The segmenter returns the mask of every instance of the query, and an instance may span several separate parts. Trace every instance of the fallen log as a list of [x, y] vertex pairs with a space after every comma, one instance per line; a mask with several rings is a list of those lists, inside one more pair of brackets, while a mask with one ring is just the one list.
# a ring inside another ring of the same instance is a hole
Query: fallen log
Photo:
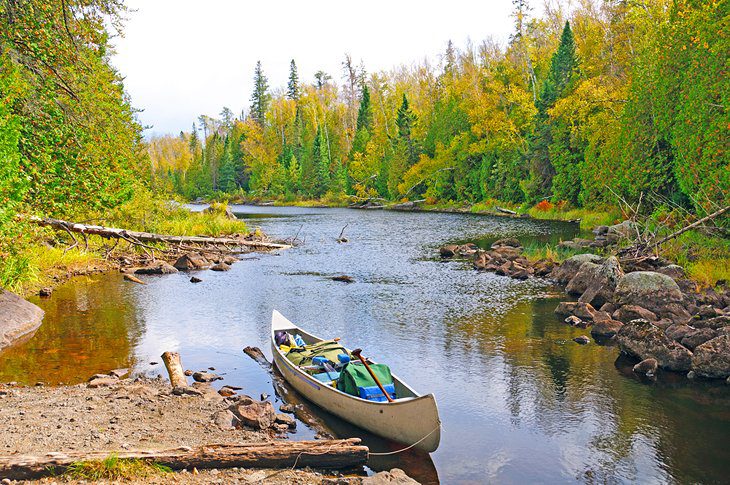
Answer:
[[132, 282], [140, 284], [145, 285], [145, 282], [134, 276], [130, 274], [125, 273], [124, 275], [124, 279]]
[[246, 240], [241, 238], [194, 236], [181, 236], [167, 235], [94, 225], [75, 223], [57, 219], [33, 216], [20, 216], [21, 219], [37, 225], [46, 226], [62, 231], [87, 235], [96, 235], [107, 238], [123, 239], [137, 244], [147, 242], [159, 242], [171, 244], [197, 244], [227, 246], [239, 246], [270, 249], [288, 249], [292, 245]]
[[306, 467], [334, 469], [348, 469], [364, 465], [368, 459], [369, 448], [360, 444], [359, 438], [340, 440], [286, 441], [244, 444], [213, 444], [192, 448], [188, 447], [160, 450], [98, 451], [84, 451], [54, 452], [37, 455], [8, 455], [0, 456], [0, 477], [16, 480], [33, 479], [62, 473], [73, 463], [105, 460], [112, 454], [120, 459], [138, 459], [163, 465], [175, 470], [187, 469], [226, 468], [240, 467], [253, 468], [283, 468]]
[[187, 380], [182, 365], [180, 356], [178, 352], [165, 351], [161, 356], [162, 359], [168, 372], [170, 381], [173, 388], [184, 388], [188, 386]]

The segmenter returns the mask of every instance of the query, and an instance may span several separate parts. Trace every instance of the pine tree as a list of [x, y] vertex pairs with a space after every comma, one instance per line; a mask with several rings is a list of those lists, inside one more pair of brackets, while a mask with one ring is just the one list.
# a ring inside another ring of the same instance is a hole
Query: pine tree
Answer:
[[300, 96], [299, 85], [299, 81], [297, 67], [293, 58], [290, 63], [290, 70], [288, 82], [287, 87], [287, 99], [298, 101]]
[[254, 88], [251, 99], [250, 116], [259, 123], [263, 125], [265, 121], [265, 116], [271, 97], [270, 93], [268, 91], [268, 81], [262, 70], [261, 62], [257, 60], [254, 76]]
[[314, 142], [312, 158], [314, 163], [315, 176], [316, 184], [313, 188], [313, 195], [320, 197], [328, 191], [330, 179], [330, 157], [328, 144], [321, 126], [317, 127], [317, 134]]
[[364, 153], [368, 142], [370, 138], [370, 132], [373, 118], [369, 91], [367, 84], [363, 84], [361, 88], [362, 93], [357, 118], [355, 135], [353, 141], [350, 154], [351, 160], [355, 153]]
[[569, 22], [566, 22], [558, 49], [552, 57], [549, 73], [543, 84], [536, 106], [538, 112], [535, 119], [535, 130], [530, 143], [530, 164], [531, 178], [526, 187], [526, 196], [533, 201], [549, 195], [551, 191], [555, 168], [550, 158], [550, 146], [553, 142], [553, 125], [548, 114], [549, 110], [554, 106], [557, 100], [569, 93], [577, 78], [578, 61], [574, 38]]
[[406, 158], [409, 166], [414, 165], [419, 159], [420, 151], [412, 138], [412, 127], [416, 120], [416, 116], [410, 109], [406, 94], [404, 93], [401, 105], [397, 112], [396, 123], [398, 129], [399, 141], [405, 145], [406, 151]]

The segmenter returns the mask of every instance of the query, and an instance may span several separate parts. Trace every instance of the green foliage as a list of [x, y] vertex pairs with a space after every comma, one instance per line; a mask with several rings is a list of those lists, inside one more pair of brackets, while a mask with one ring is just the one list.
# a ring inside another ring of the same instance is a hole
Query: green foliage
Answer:
[[63, 476], [71, 480], [89, 480], [93, 481], [104, 480], [132, 480], [157, 477], [172, 472], [169, 467], [150, 461], [138, 459], [123, 459], [112, 453], [110, 456], [100, 461], [91, 461], [75, 462], [68, 466]]
[[290, 71], [287, 86], [287, 98], [295, 101], [299, 99], [300, 93], [299, 88], [299, 80], [296, 63], [293, 58], [290, 63]]
[[263, 124], [265, 120], [265, 116], [271, 99], [271, 96], [268, 91], [268, 80], [263, 71], [261, 61], [257, 61], [254, 74], [254, 87], [251, 99], [250, 116], [255, 120], [261, 124]]

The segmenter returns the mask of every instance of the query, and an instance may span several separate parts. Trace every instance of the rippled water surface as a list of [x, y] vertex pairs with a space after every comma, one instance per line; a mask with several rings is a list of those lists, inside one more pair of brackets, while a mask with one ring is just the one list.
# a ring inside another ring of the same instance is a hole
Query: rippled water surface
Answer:
[[[297, 235], [304, 245], [278, 254], [247, 255], [227, 273], [198, 272], [204, 283], [192, 285], [187, 274], [146, 277], [147, 286], [128, 283], [116, 274], [77, 279], [38, 303], [47, 311], [44, 324], [32, 338], [0, 354], [0, 381], [67, 383], [83, 381], [93, 373], [132, 365], [138, 373], [165, 373], [158, 356], [165, 350], [180, 350], [186, 368], [202, 369], [213, 365], [228, 384], [241, 385], [249, 394], [273, 393], [268, 375], [240, 351], [249, 344], [268, 350], [269, 317], [274, 308], [317, 335], [342, 338], [348, 347], [363, 347], [363, 353], [389, 365], [418, 391], [435, 393], [443, 423], [441, 447], [431, 455], [407, 453], [374, 461], [373, 468], [399, 466], [424, 482], [462, 483], [663, 482], [728, 482], [730, 475], [730, 385], [687, 381], [675, 375], [664, 375], [656, 382], [643, 382], [631, 375], [631, 362], [622, 361], [614, 347], [576, 344], [570, 339], [587, 331], [563, 325], [551, 312], [562, 297], [561, 290], [537, 281], [519, 281], [471, 270], [465, 263], [439, 261], [436, 249], [446, 242], [476, 240], [485, 245], [499, 237], [516, 236], [524, 243], [572, 238], [578, 230], [573, 224], [453, 214], [417, 213], [238, 206], [233, 209], [251, 225], [279, 238]], [[363, 436], [373, 450], [382, 452], [398, 448], [322, 413], [324, 421], [340, 436]], [[344, 273], [356, 279], [354, 284], [337, 283], [328, 278]], [[314, 432], [300, 426], [296, 439], [311, 438]], [[344, 226], [348, 244], [334, 241]]]

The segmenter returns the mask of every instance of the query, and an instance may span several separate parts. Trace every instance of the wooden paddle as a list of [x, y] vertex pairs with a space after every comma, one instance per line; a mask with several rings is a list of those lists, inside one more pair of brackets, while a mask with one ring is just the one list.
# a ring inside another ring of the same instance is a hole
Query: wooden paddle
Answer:
[[362, 350], [360, 349], [351, 350], [351, 354], [360, 359], [371, 376], [386, 398], [388, 402], [394, 402], [394, 400], [390, 397], [388, 392], [385, 389], [367, 363], [365, 358], [363, 358], [361, 354]]

